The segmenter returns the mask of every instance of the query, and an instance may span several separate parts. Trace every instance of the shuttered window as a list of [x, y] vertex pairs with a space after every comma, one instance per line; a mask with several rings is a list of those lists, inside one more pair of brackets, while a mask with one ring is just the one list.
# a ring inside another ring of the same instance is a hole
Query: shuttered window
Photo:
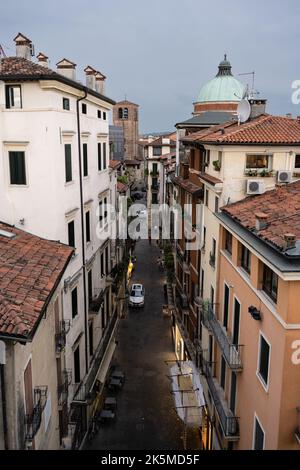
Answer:
[[15, 185], [26, 185], [26, 179], [25, 156], [25, 152], [21, 151], [10, 151], [9, 154], [10, 179], [10, 184]]
[[66, 182], [68, 182], [72, 181], [72, 163], [71, 148], [71, 144], [65, 144], [65, 176]]
[[84, 177], [88, 176], [88, 148], [87, 143], [84, 143], [83, 146], [83, 175]]

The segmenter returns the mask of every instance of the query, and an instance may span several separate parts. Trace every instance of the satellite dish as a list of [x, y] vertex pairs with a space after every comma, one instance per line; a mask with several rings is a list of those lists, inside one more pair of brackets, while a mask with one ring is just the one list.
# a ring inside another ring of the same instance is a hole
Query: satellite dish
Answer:
[[246, 99], [244, 99], [240, 101], [237, 108], [237, 114], [240, 122], [244, 123], [245, 122], [249, 119], [251, 112], [251, 107], [249, 101]]

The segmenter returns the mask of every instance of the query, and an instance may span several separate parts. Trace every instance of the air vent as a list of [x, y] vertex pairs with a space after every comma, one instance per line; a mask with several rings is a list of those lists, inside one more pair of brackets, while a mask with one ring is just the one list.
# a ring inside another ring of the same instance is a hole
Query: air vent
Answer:
[[292, 182], [292, 172], [290, 171], [278, 171], [277, 177], [277, 181], [280, 183], [288, 183]]

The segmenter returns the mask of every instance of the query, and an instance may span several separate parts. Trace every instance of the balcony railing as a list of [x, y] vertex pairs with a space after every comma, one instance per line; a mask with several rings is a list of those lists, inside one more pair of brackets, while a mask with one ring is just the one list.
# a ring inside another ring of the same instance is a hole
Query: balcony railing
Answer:
[[26, 439], [26, 440], [31, 441], [33, 440], [39, 429], [41, 424], [43, 410], [44, 410], [47, 398], [47, 386], [42, 386], [34, 388], [34, 401], [35, 405], [31, 413], [25, 415]]
[[211, 304], [203, 306], [203, 313], [202, 317], [204, 325], [211, 330], [215, 337], [218, 343], [224, 357], [226, 361], [230, 368], [236, 371], [242, 370], [243, 369], [241, 354], [242, 356], [242, 345], [238, 345], [234, 344], [226, 332], [217, 319]]
[[59, 354], [62, 352], [65, 347], [66, 343], [66, 336], [70, 329], [71, 325], [71, 321], [69, 320], [64, 320], [60, 322], [59, 327], [59, 332], [55, 334], [56, 353]]
[[228, 407], [225, 401], [222, 396], [223, 395], [223, 391], [216, 380], [213, 375], [212, 369], [212, 365], [205, 361], [204, 362], [204, 372], [208, 386], [210, 394], [213, 400], [215, 408], [217, 412], [223, 433], [226, 438], [236, 439], [239, 438], [239, 420], [232, 412]]
[[71, 383], [72, 377], [72, 371], [69, 369], [65, 369], [62, 373], [62, 381], [58, 386], [57, 390], [58, 396], [58, 404], [59, 406], [63, 406], [63, 404], [67, 402], [69, 387]]
[[92, 397], [92, 389], [97, 377], [98, 372], [107, 349], [109, 345], [111, 340], [112, 334], [117, 324], [118, 318], [117, 308], [111, 317], [110, 316], [109, 322], [100, 341], [99, 345], [94, 355], [88, 374], [85, 379], [78, 387], [74, 395], [73, 402], [88, 402]]

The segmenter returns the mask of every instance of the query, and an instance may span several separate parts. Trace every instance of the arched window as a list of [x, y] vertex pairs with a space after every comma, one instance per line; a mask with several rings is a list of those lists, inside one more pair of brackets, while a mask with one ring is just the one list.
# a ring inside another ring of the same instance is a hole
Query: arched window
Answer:
[[118, 112], [119, 119], [122, 119], [123, 117], [123, 110], [124, 109], [120, 108], [119, 107]]
[[124, 108], [123, 111], [123, 117], [124, 119], [128, 119], [128, 108]]

